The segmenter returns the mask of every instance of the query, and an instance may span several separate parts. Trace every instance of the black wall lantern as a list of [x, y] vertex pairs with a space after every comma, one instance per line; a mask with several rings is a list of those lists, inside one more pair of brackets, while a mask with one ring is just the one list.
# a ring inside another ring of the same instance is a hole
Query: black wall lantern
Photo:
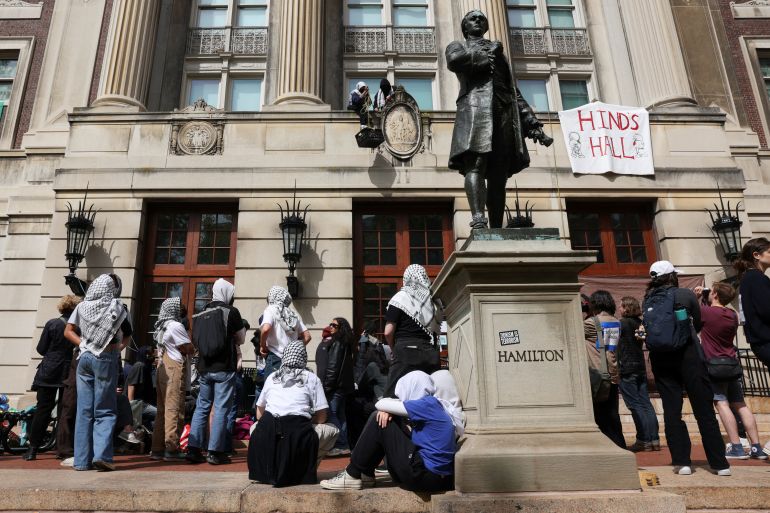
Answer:
[[307, 225], [305, 219], [309, 206], [308, 204], [302, 211], [301, 205], [296, 200], [296, 182], [293, 200], [291, 208], [286, 200], [286, 212], [279, 203], [281, 219], [279, 226], [282, 232], [283, 248], [283, 255], [284, 261], [288, 264], [289, 276], [286, 277], [287, 283], [287, 289], [293, 298], [299, 297], [299, 283], [297, 278], [294, 274], [296, 266], [301, 260], [304, 236]]
[[515, 195], [516, 193], [515, 208], [516, 215], [512, 216], [510, 209], [506, 206], [507, 221], [506, 228], [529, 228], [534, 227], [534, 223], [532, 217], [533, 206], [529, 206], [529, 202], [527, 201], [522, 211], [520, 207], [519, 197], [517, 184], [516, 183]]
[[714, 205], [714, 211], [707, 210], [711, 218], [712, 224], [711, 228], [717, 238], [727, 260], [730, 262], [734, 261], [739, 255], [742, 249], [740, 230], [742, 223], [739, 218], [738, 213], [740, 206], [740, 201], [732, 211], [729, 200], [726, 208], [721, 194], [721, 190], [718, 187], [720, 202], [720, 206]]
[[65, 276], [65, 282], [70, 288], [73, 293], [79, 296], [85, 296], [88, 287], [86, 283], [78, 278], [75, 274], [79, 264], [82, 262], [92, 233], [94, 229], [94, 220], [96, 213], [93, 209], [93, 204], [86, 211], [87, 190], [86, 192], [83, 201], [79, 202], [77, 210], [73, 210], [72, 205], [68, 202], [68, 220], [65, 225], [67, 230], [67, 246], [65, 256], [68, 262], [68, 266], [70, 271], [69, 275]]

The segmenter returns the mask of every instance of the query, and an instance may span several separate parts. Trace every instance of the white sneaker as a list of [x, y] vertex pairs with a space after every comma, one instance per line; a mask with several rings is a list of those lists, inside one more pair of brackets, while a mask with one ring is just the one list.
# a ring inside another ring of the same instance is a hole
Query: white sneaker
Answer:
[[67, 467], [73, 467], [74, 465], [74, 457], [70, 457], [65, 459], [60, 462], [60, 466]]
[[674, 470], [676, 474], [681, 475], [692, 475], [692, 468], [689, 466], [683, 466], [679, 467], [675, 467]]
[[133, 444], [137, 444], [141, 443], [141, 440], [136, 436], [134, 432], [124, 432], [126, 431], [119, 433], [118, 437], [122, 440], [128, 443]]
[[330, 490], [340, 490], [349, 489], [360, 490], [364, 487], [361, 479], [357, 479], [349, 475], [346, 470], [342, 470], [336, 477], [327, 480], [323, 480], [319, 483], [322, 488]]
[[732, 475], [730, 467], [726, 469], [718, 470], [717, 473], [718, 476], [730, 476]]

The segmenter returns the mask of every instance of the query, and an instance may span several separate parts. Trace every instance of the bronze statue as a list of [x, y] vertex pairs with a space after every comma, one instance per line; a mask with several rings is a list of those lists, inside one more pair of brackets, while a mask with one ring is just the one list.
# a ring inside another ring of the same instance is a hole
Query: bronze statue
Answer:
[[466, 41], [454, 41], [446, 47], [447, 68], [456, 74], [460, 82], [460, 92], [457, 101], [457, 112], [450, 153], [449, 168], [457, 170], [465, 176], [465, 189], [473, 216], [471, 228], [487, 228], [487, 220], [484, 216], [485, 202], [489, 213], [489, 224], [493, 229], [502, 227], [506, 196], [506, 183], [508, 178], [529, 166], [530, 160], [524, 138], [527, 137], [546, 146], [552, 145], [553, 139], [543, 133], [542, 124], [536, 117], [514, 83], [511, 67], [503, 53], [502, 43], [482, 38], [489, 28], [487, 17], [480, 11], [475, 9], [464, 16], [461, 27]]

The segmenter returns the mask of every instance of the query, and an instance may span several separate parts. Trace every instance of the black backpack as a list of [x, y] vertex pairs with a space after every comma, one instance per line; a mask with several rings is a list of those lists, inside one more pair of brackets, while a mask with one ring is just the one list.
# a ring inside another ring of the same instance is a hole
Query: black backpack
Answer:
[[230, 309], [223, 306], [217, 306], [212, 308], [208, 308], [197, 314], [193, 315], [193, 343], [198, 349], [200, 355], [205, 358], [211, 358], [220, 355], [228, 348], [227, 341], [227, 328]]
[[675, 299], [676, 287], [661, 287], [651, 291], [643, 301], [643, 323], [646, 334], [645, 341], [648, 349], [653, 352], [668, 352], [678, 350], [689, 343], [691, 336], [691, 321], [688, 313], [685, 319], [678, 320], [675, 311], [684, 308], [677, 304]]

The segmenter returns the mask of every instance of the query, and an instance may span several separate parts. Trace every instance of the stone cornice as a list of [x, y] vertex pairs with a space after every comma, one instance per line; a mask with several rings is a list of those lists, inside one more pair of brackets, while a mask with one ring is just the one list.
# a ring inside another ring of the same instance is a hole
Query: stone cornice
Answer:
[[20, 0], [0, 0], [0, 20], [5, 19], [37, 19], [41, 17], [42, 12], [43, 2], [33, 3]]
[[770, 0], [749, 0], [742, 3], [731, 2], [730, 5], [733, 17], [737, 19], [746, 18], [770, 18]]

